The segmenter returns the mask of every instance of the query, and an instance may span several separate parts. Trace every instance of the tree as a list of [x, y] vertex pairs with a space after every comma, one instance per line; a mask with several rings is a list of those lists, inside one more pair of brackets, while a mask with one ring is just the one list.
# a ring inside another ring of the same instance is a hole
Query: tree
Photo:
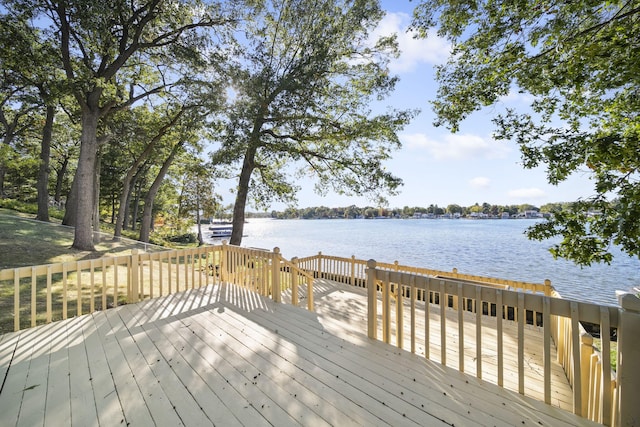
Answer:
[[[144, 107], [139, 107], [127, 114], [123, 125], [128, 128], [128, 132], [122, 132], [122, 138], [133, 138], [126, 144], [130, 149], [130, 154], [133, 159], [122, 179], [121, 196], [114, 231], [114, 238], [119, 238], [125, 223], [125, 217], [128, 213], [128, 199], [130, 195], [134, 178], [140, 170], [145, 168], [145, 163], [165, 136], [178, 121], [184, 112], [183, 109], [167, 112], [167, 117], [160, 117]], [[139, 147], [139, 152], [135, 152], [135, 147]]]
[[176, 156], [183, 148], [186, 142], [184, 139], [180, 139], [174, 144], [159, 170], [144, 199], [144, 207], [140, 230], [139, 240], [143, 242], [149, 242], [150, 233], [153, 219], [153, 208], [155, 197], [158, 192], [163, 180]]
[[[2, 45], [11, 47], [2, 49], [2, 53], [11, 52], [2, 61], [11, 67], [17, 81], [34, 92], [30, 103], [36, 107], [44, 110], [44, 123], [42, 127], [40, 158], [40, 162], [37, 183], [37, 201], [38, 209], [36, 219], [42, 221], [49, 221], [49, 182], [51, 149], [54, 121], [57, 109], [57, 105], [61, 96], [60, 80], [61, 74], [60, 69], [56, 67], [55, 52], [51, 44], [39, 44], [37, 31], [31, 33], [24, 31], [28, 28], [20, 23], [10, 19], [2, 19], [3, 33], [9, 36], [10, 40], [2, 39]], [[33, 64], [42, 64], [38, 67], [34, 67]]]
[[65, 2], [42, 1], [34, 3], [28, 0], [9, 0], [4, 3], [9, 13], [20, 14], [32, 18], [23, 22], [36, 22], [57, 49], [60, 68], [64, 70], [66, 82], [80, 108], [82, 132], [79, 157], [75, 180], [76, 203], [71, 208], [76, 210], [74, 249], [93, 250], [92, 218], [95, 199], [94, 194], [95, 167], [98, 153], [98, 124], [116, 110], [126, 108], [152, 95], [171, 90], [172, 86], [195, 68], [200, 68], [208, 60], [203, 56], [219, 54], [219, 49], [212, 46], [211, 28], [222, 28], [230, 22], [221, 9], [220, 5], [215, 2], [156, 0], [132, 3], [122, 0], [103, 2], [76, 0]]
[[52, 142], [52, 162], [51, 167], [55, 172], [56, 180], [53, 198], [60, 205], [62, 201], [63, 190], [65, 195], [68, 193], [70, 184], [69, 179], [69, 170], [75, 171], [75, 159], [77, 159], [79, 140], [79, 129], [69, 118], [64, 115], [58, 115], [54, 128], [55, 137]]
[[393, 89], [396, 78], [389, 75], [387, 65], [390, 58], [397, 53], [394, 38], [382, 38], [372, 43], [370, 34], [384, 14], [377, 1], [361, 1], [294, 0], [286, 2], [266, 1], [266, 6], [257, 8], [245, 27], [245, 52], [233, 74], [235, 97], [227, 119], [223, 145], [216, 155], [216, 162], [233, 162], [240, 166], [230, 243], [241, 244], [246, 203], [250, 195], [257, 207], [265, 207], [274, 199], [287, 202], [294, 201], [300, 177], [310, 177], [317, 180], [316, 190], [321, 194], [331, 190], [344, 194], [373, 195], [388, 192], [393, 194], [402, 181], [384, 169], [383, 163], [399, 145], [396, 132], [408, 122], [414, 113], [407, 111], [390, 111], [376, 115], [371, 114], [370, 106], [374, 101], [382, 99]]
[[183, 176], [182, 189], [180, 197], [180, 216], [183, 217], [195, 213], [198, 232], [197, 240], [200, 246], [204, 244], [202, 229], [202, 219], [201, 214], [208, 218], [213, 218], [219, 209], [220, 201], [220, 196], [214, 193], [214, 185], [213, 166], [205, 163], [195, 155], [191, 155], [191, 162], [187, 162]]
[[562, 235], [562, 241], [551, 248], [553, 255], [569, 259], [581, 265], [612, 261], [611, 244], [617, 245], [629, 255], [640, 256], [640, 189], [638, 175], [640, 165], [639, 120], [640, 51], [637, 47], [640, 37], [640, 8], [636, 2], [617, 1], [533, 2], [454, 1], [425, 0], [415, 9], [413, 26], [424, 36], [435, 26], [438, 35], [448, 38], [454, 46], [450, 60], [437, 70], [438, 98], [433, 104], [439, 125], [446, 125], [455, 131], [466, 116], [485, 106], [496, 104], [501, 97], [515, 90], [532, 96], [531, 111], [521, 112], [509, 110], [495, 117], [496, 138], [514, 141], [520, 146], [524, 167], [531, 168], [546, 164], [548, 181], [555, 186], [577, 171], [586, 171], [594, 182], [593, 195], [575, 202], [569, 210], [556, 211], [550, 221], [538, 224], [528, 231], [529, 238], [541, 239]]
[[450, 204], [449, 206], [448, 204], [446, 211], [451, 214], [461, 214], [462, 212], [462, 207], [456, 204]]
[[[183, 105], [179, 110], [180, 114], [171, 115], [170, 127], [172, 128], [172, 132], [162, 132], [162, 137], [159, 139], [165, 140], [163, 145], [167, 146], [168, 154], [162, 154], [158, 157], [164, 158], [163, 162], [144, 198], [144, 207], [140, 230], [140, 234], [139, 241], [148, 242], [149, 240], [153, 217], [153, 208], [156, 196], [164, 179], [176, 157], [190, 147], [194, 151], [187, 156], [186, 162], [196, 162], [193, 158], [202, 148], [198, 144], [201, 138], [201, 133], [205, 119], [200, 108], [197, 108], [193, 105], [186, 107]], [[216, 96], [215, 103], [220, 100]]]
[[5, 198], [5, 179], [9, 166], [12, 162], [16, 139], [21, 136], [24, 136], [34, 123], [34, 118], [33, 111], [36, 109], [34, 105], [23, 102], [17, 102], [13, 97], [16, 93], [12, 88], [7, 91], [3, 90], [0, 101], [0, 136], [2, 139], [0, 146], [0, 198]]

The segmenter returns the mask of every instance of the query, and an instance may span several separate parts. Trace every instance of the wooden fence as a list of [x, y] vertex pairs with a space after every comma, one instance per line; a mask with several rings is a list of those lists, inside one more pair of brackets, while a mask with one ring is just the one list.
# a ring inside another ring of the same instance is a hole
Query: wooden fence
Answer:
[[[387, 288], [381, 283], [376, 284], [378, 290], [384, 289], [398, 301], [414, 295], [417, 301], [428, 301], [441, 307], [459, 311], [460, 319], [463, 311], [495, 317], [496, 321], [511, 320], [518, 323], [519, 330], [526, 324], [542, 327], [548, 338], [556, 347], [557, 361], [563, 368], [574, 391], [574, 410], [585, 417], [610, 426], [615, 421], [612, 409], [617, 398], [616, 373], [611, 368], [611, 336], [617, 332], [618, 308], [573, 302], [563, 300], [547, 279], [542, 283], [534, 283], [463, 274], [456, 269], [445, 271], [402, 265], [397, 262], [391, 263], [376, 263], [377, 274], [397, 273], [408, 274], [428, 280], [429, 286], [414, 286], [400, 285], [401, 293], [397, 292], [399, 282], [391, 280]], [[329, 256], [319, 253], [299, 260], [299, 265], [315, 277], [328, 279], [359, 287], [367, 287], [367, 260]], [[563, 309], [558, 313], [551, 312], [545, 326], [545, 312], [540, 300], [544, 296], [562, 300], [552, 305]], [[600, 350], [594, 348], [594, 337], [583, 328], [583, 323], [597, 326], [602, 332]], [[476, 357], [477, 371], [481, 373], [482, 358]], [[519, 389], [524, 390], [523, 378], [520, 370], [519, 377]], [[446, 346], [441, 346], [441, 356], [446, 363]], [[437, 280], [446, 286], [442, 293], [439, 286], [433, 287]], [[396, 336], [397, 342], [402, 342], [402, 325], [399, 325], [400, 337]], [[502, 373], [498, 372], [498, 383], [502, 386]], [[522, 309], [520, 298], [524, 298], [525, 305]], [[479, 329], [478, 341], [480, 345], [482, 337]], [[502, 301], [498, 305], [498, 295], [501, 295]], [[523, 354], [520, 342], [519, 357]], [[457, 327], [464, 328], [463, 322]], [[479, 289], [480, 298], [475, 292]], [[544, 346], [550, 350], [550, 344]], [[441, 297], [445, 304], [440, 304]], [[458, 345], [463, 349], [463, 342]]]
[[[609, 350], [611, 345], [609, 330], [620, 328], [622, 315], [628, 317], [627, 342], [623, 344], [619, 335], [618, 343], [619, 361], [624, 347], [627, 354], [639, 354], [635, 339], [640, 330], [640, 312], [635, 305], [622, 310], [617, 307], [572, 301], [554, 297], [541, 292], [528, 292], [522, 289], [499, 288], [450, 277], [409, 273], [379, 267], [375, 261], [369, 261], [367, 271], [368, 307], [368, 336], [377, 339], [379, 321], [381, 322], [382, 340], [390, 344], [395, 333], [395, 345], [403, 347], [405, 340], [404, 334], [408, 331], [411, 351], [415, 352], [415, 340], [418, 332], [430, 337], [430, 312], [439, 312], [441, 363], [446, 364], [446, 328], [448, 304], [440, 304], [437, 309], [431, 304], [425, 304], [425, 331], [416, 331], [415, 303], [419, 295], [438, 294], [438, 301], [449, 301], [448, 295], [456, 297], [456, 303], [452, 308], [457, 311], [458, 343], [458, 354], [463, 355], [465, 347], [465, 321], [466, 301], [473, 301], [475, 340], [470, 346], [476, 348], [475, 369], [477, 377], [482, 378], [483, 322], [483, 306], [495, 304], [497, 313], [506, 313], [505, 307], [514, 307], [517, 326], [518, 391], [523, 395], [525, 391], [524, 329], [526, 312], [541, 313], [540, 327], [543, 335], [543, 378], [545, 402], [551, 403], [551, 352], [552, 340], [557, 344], [557, 356], [566, 373], [573, 388], [573, 413], [607, 425], [635, 425], [636, 419], [627, 415], [629, 411], [638, 413], [637, 404], [622, 404], [622, 386], [612, 378]], [[506, 315], [495, 315], [498, 385], [503, 386], [503, 327]], [[629, 374], [626, 381], [631, 381], [624, 396], [629, 399], [638, 386], [637, 358], [634, 366], [627, 362], [628, 370], [620, 372], [622, 364], [618, 363], [618, 375]], [[594, 352], [591, 336], [581, 327], [581, 323], [600, 325], [603, 352]], [[410, 325], [404, 325], [403, 311], [407, 303], [410, 311]], [[465, 371], [464, 358], [460, 356], [458, 370]], [[381, 314], [378, 317], [378, 299], [382, 299]], [[430, 357], [427, 345], [424, 356]], [[631, 304], [637, 304], [635, 295]]]
[[299, 304], [299, 286], [305, 286], [306, 306], [313, 310], [313, 277], [291, 262], [283, 259], [276, 247], [274, 251], [249, 249], [226, 245], [218, 245], [199, 248], [148, 253], [133, 250], [131, 255], [0, 270], [0, 334], [117, 306], [225, 281], [244, 286], [280, 302], [282, 293], [289, 295], [293, 304]]
[[[425, 301], [425, 313], [435, 310], [441, 314], [440, 327], [446, 326], [445, 310], [453, 310], [458, 312], [458, 328], [464, 329], [465, 312], [474, 314], [476, 331], [475, 347], [479, 353], [483, 341], [482, 318], [493, 318], [499, 332], [504, 322], [515, 321], [518, 329], [518, 388], [523, 394], [525, 386], [522, 370], [524, 349], [523, 330], [527, 323], [543, 330], [544, 386], [545, 402], [550, 400], [549, 367], [552, 341], [556, 345], [558, 362], [562, 365], [573, 388], [574, 412], [607, 425], [635, 425], [620, 408], [629, 408], [640, 393], [636, 364], [640, 357], [640, 349], [632, 344], [640, 332], [640, 304], [638, 298], [621, 300], [622, 309], [560, 299], [548, 280], [539, 284], [460, 274], [455, 268], [450, 272], [401, 265], [397, 263], [373, 263], [362, 260], [321, 255], [287, 261], [281, 256], [278, 247], [271, 251], [224, 244], [193, 249], [146, 253], [134, 252], [130, 255], [21, 268], [0, 270], [0, 334], [128, 303], [225, 281], [243, 286], [281, 302], [285, 294], [295, 306], [305, 297], [307, 309], [313, 310], [313, 278], [324, 278], [368, 289], [370, 302], [368, 333], [376, 338], [378, 316], [373, 297], [382, 299], [381, 327], [384, 342], [391, 342], [394, 330], [397, 345], [403, 346], [405, 329], [410, 331], [411, 350], [415, 351], [416, 326], [413, 320], [407, 329], [401, 315], [406, 299], [415, 320], [415, 301]], [[610, 367], [611, 330], [618, 330], [618, 380]], [[602, 351], [595, 351], [592, 337], [582, 328], [582, 323], [600, 326]], [[502, 386], [502, 337], [498, 332], [498, 383]], [[482, 377], [482, 357], [478, 354], [475, 360], [477, 376]], [[446, 340], [441, 343], [440, 363], [446, 364]], [[626, 322], [627, 340], [622, 344], [622, 325]], [[395, 326], [391, 314], [392, 300], [395, 300]], [[623, 365], [630, 374], [623, 378], [619, 376]], [[464, 358], [459, 357], [459, 369], [465, 371]], [[464, 352], [464, 339], [459, 339], [459, 352]], [[428, 336], [429, 322], [426, 320], [424, 333]]]
[[290, 261], [283, 258], [278, 247], [271, 251], [261, 249], [245, 248], [228, 245], [224, 241], [221, 250], [220, 272], [223, 280], [232, 283], [248, 288], [266, 296], [271, 296], [277, 302], [281, 302], [283, 293], [289, 294], [293, 305], [298, 305], [300, 298], [300, 285], [304, 285], [307, 308], [313, 312], [313, 276], [299, 268], [296, 258]]

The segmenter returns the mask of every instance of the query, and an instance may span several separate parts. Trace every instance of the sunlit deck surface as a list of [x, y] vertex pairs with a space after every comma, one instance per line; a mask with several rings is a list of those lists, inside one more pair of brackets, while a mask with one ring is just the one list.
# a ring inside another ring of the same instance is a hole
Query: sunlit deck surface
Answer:
[[[502, 388], [386, 344], [366, 338], [366, 298], [363, 290], [316, 280], [316, 313], [286, 304], [279, 304], [234, 285], [211, 286], [86, 315], [0, 337], [0, 380], [4, 380], [0, 394], [0, 425], [146, 426], [150, 425], [223, 426], [350, 425], [563, 426], [596, 425], [558, 408]], [[564, 391], [557, 390], [556, 404], [562, 403]], [[505, 373], [505, 384], [511, 374]]]

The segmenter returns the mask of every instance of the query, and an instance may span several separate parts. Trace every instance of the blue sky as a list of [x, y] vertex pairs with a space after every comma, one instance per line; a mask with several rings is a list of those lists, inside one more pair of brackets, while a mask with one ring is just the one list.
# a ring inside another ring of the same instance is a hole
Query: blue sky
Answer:
[[[465, 206], [486, 202], [492, 204], [507, 205], [528, 203], [538, 206], [551, 202], [571, 201], [591, 195], [591, 185], [585, 174], [577, 174], [558, 186], [552, 186], [547, 183], [544, 169], [526, 170], [521, 166], [520, 155], [516, 144], [492, 139], [493, 124], [491, 118], [507, 106], [522, 110], [527, 109], [530, 100], [519, 94], [509, 95], [497, 105], [475, 113], [465, 120], [456, 134], [451, 134], [446, 128], [433, 126], [434, 115], [428, 102], [436, 97], [437, 86], [434, 80], [434, 65], [445, 61], [449, 51], [448, 42], [434, 37], [419, 41], [406, 32], [416, 1], [398, 0], [381, 1], [388, 13], [378, 28], [380, 34], [397, 33], [402, 54], [392, 65], [392, 71], [401, 78], [393, 95], [385, 100], [384, 105], [400, 108], [420, 109], [421, 113], [399, 135], [403, 146], [386, 165], [388, 170], [405, 181], [398, 196], [388, 197], [389, 207], [437, 205], [443, 207], [453, 203]], [[313, 192], [313, 182], [303, 183], [303, 189], [298, 195], [298, 207], [321, 206], [337, 207], [352, 205], [365, 206], [373, 204], [365, 198], [330, 195], [322, 197]], [[231, 203], [233, 199], [225, 195], [225, 203]], [[272, 209], [283, 209], [282, 205], [274, 204]]]

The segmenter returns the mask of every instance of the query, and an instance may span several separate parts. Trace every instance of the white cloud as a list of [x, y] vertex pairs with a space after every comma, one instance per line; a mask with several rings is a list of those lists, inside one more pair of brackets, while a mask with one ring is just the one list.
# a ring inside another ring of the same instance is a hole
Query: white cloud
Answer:
[[390, 65], [391, 72], [398, 73], [407, 72], [415, 70], [420, 63], [435, 64], [440, 64], [445, 62], [449, 55], [452, 46], [444, 39], [434, 35], [424, 39], [414, 39], [415, 31], [407, 31], [410, 19], [409, 15], [405, 13], [388, 13], [382, 20], [372, 35], [372, 38], [376, 39], [382, 36], [386, 36], [396, 33], [398, 37], [398, 42], [401, 53], [400, 57], [392, 61]]
[[515, 189], [508, 192], [509, 197], [520, 199], [528, 200], [535, 199], [539, 199], [543, 198], [547, 196], [545, 192], [538, 188], [523, 188], [519, 189]]
[[491, 181], [489, 178], [480, 176], [474, 178], [469, 181], [470, 186], [475, 189], [486, 189], [490, 187]]
[[443, 136], [441, 140], [435, 140], [422, 133], [416, 134], [404, 134], [400, 136], [401, 140], [406, 144], [408, 148], [426, 151], [431, 157], [437, 160], [489, 159], [496, 159], [505, 158], [510, 150], [505, 144], [483, 138], [477, 135], [469, 134], [448, 134]]

